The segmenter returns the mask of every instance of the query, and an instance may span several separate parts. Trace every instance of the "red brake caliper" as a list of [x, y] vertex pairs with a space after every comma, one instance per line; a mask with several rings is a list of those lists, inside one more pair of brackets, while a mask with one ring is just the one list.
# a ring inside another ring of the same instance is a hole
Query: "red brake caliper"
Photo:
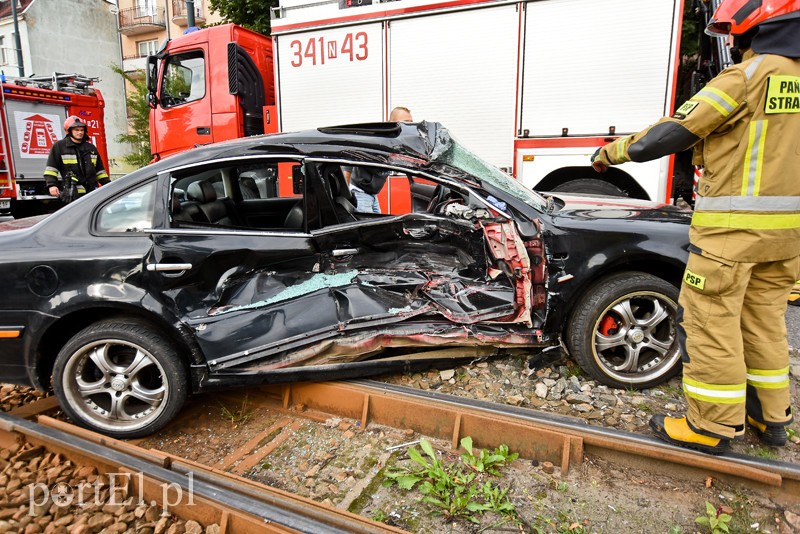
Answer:
[[607, 336], [616, 333], [618, 326], [619, 326], [617, 322], [612, 316], [611, 314], [607, 314], [601, 319], [599, 327], [599, 331], [602, 335]]

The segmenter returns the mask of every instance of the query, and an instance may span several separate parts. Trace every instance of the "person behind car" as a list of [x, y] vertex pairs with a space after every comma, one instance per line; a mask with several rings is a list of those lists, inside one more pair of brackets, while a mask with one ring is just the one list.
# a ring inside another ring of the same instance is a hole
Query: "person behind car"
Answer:
[[[109, 177], [104, 167], [102, 159], [96, 147], [86, 139], [87, 135], [87, 126], [78, 116], [70, 116], [65, 121], [64, 125], [66, 136], [54, 144], [49, 153], [44, 173], [44, 177], [50, 196], [59, 197], [65, 204], [70, 202], [82, 195], [110, 182]], [[61, 178], [61, 188], [59, 188], [59, 174]]]
[[[342, 167], [342, 171], [357, 202], [356, 211], [364, 213], [381, 213], [380, 205], [377, 196], [385, 184], [390, 173], [386, 171], [382, 171], [361, 167]], [[410, 111], [407, 107], [397, 106], [390, 112], [389, 122], [413, 122]]]
[[784, 317], [788, 298], [800, 266], [800, 64], [800, 0], [725, 0], [718, 8], [705, 31], [711, 35], [733, 35], [733, 54], [740, 50], [741, 61], [724, 70], [670, 116], [633, 135], [622, 137], [600, 148], [592, 157], [593, 168], [602, 172], [610, 165], [633, 161], [649, 161], [693, 146], [704, 165], [691, 224], [689, 256], [680, 291], [678, 336], [683, 354], [683, 387], [688, 409], [684, 417], [653, 416], [649, 424], [658, 437], [668, 442], [714, 454], [725, 452], [731, 439], [743, 433], [747, 422], [767, 445], [782, 446], [787, 439], [786, 426], [792, 422], [789, 387], [788, 343]]

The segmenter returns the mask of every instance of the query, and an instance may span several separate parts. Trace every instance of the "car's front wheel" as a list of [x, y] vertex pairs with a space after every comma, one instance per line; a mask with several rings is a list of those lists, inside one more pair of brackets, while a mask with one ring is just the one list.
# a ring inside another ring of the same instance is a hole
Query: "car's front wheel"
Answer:
[[619, 388], [645, 388], [660, 384], [677, 374], [680, 368], [680, 350], [676, 332], [678, 288], [666, 281], [649, 274], [638, 272], [627, 272], [608, 277], [592, 286], [576, 304], [566, 334], [567, 347], [584, 371], [603, 384]]
[[161, 428], [174, 418], [184, 403], [189, 389], [186, 369], [172, 343], [163, 335], [144, 323], [112, 319], [95, 323], [75, 335], [59, 352], [53, 369], [53, 388], [62, 408], [73, 421], [88, 428], [116, 438], [130, 438], [144, 436]]

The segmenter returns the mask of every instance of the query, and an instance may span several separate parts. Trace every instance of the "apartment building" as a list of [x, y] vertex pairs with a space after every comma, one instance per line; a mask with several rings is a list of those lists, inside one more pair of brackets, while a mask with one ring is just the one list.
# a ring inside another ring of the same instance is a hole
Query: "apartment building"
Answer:
[[[133, 73], [144, 69], [146, 57], [155, 52], [166, 39], [182, 34], [187, 30], [189, 20], [186, 0], [118, 0], [118, 12], [124, 72]], [[207, 0], [193, 0], [194, 8], [195, 26], [201, 26], [221, 22], [220, 14], [212, 14], [209, 9]]]

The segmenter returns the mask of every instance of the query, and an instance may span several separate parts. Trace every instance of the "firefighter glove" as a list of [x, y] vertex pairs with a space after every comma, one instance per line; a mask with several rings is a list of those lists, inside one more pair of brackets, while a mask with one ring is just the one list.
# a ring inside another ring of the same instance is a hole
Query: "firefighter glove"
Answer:
[[601, 173], [606, 172], [611, 164], [608, 157], [605, 146], [597, 149], [591, 157], [592, 166], [594, 170]]

